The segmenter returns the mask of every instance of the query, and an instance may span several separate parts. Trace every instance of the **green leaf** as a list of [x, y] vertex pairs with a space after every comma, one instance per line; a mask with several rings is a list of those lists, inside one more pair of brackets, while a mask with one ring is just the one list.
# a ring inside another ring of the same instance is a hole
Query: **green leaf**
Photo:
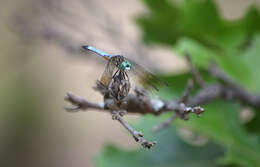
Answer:
[[138, 127], [144, 130], [144, 134], [146, 138], [156, 138], [158, 143], [150, 150], [145, 149], [141, 149], [133, 151], [129, 151], [116, 147], [112, 145], [107, 145], [102, 153], [97, 157], [96, 161], [97, 167], [122, 167], [120, 166], [129, 167], [141, 166], [144, 167], [169, 167], [173, 166], [180, 167], [207, 167], [211, 166], [212, 167], [217, 166], [215, 158], [222, 155], [222, 149], [214, 144], [210, 143], [204, 146], [200, 147], [191, 146], [179, 139], [180, 138], [176, 135], [176, 131], [173, 127], [161, 132], [157, 135], [150, 131], [152, 126], [158, 123], [158, 119], [151, 116], [147, 116]]
[[188, 52], [191, 57], [193, 63], [198, 69], [202, 69], [205, 70], [209, 68], [211, 60], [215, 60], [219, 67], [232, 78], [236, 81], [245, 86], [246, 86], [255, 79], [251, 74], [252, 73], [250, 65], [247, 63], [242, 55], [242, 52], [234, 52], [229, 51], [225, 52], [220, 52], [213, 50], [210, 49], [204, 46], [198, 42], [189, 38], [181, 38], [177, 43], [174, 48], [179, 54], [179, 55], [183, 55]]
[[210, 60], [215, 60], [221, 69], [235, 81], [239, 84], [243, 86], [252, 92], [260, 92], [260, 80], [259, 75], [260, 67], [258, 64], [260, 61], [260, 55], [259, 57], [260, 49], [260, 34], [256, 34], [252, 39], [251, 43], [249, 47], [243, 51], [230, 53], [230, 52], [219, 54], [205, 47], [199, 43], [191, 39], [187, 38], [183, 38], [178, 42], [174, 48], [180, 55], [184, 55], [188, 51], [191, 57], [193, 62], [197, 68], [202, 69], [208, 69]]
[[260, 34], [258, 34], [254, 36], [250, 45], [247, 50], [244, 51], [241, 57], [241, 58], [243, 61], [248, 67], [250, 71], [246, 75], [250, 76], [250, 80], [249, 80], [247, 85], [246, 86], [253, 92], [259, 92], [260, 94], [260, 80], [259, 76], [260, 66], [259, 67], [260, 57], [259, 55], [260, 51]]
[[257, 141], [258, 139], [260, 143], [260, 134], [259, 136], [260, 132], [260, 128], [259, 124], [260, 120], [260, 109], [252, 109], [255, 115], [254, 116], [252, 120], [246, 123], [246, 127], [248, 130], [249, 131], [253, 133], [258, 134], [258, 138]]
[[190, 38], [188, 38], [184, 37], [179, 40], [174, 47], [175, 51], [180, 55], [184, 55], [187, 53], [189, 54], [192, 60], [192, 62], [196, 67], [200, 69], [204, 69], [208, 68], [210, 60], [215, 58], [217, 57], [215, 52], [209, 49], [202, 45], [198, 42]]
[[260, 15], [258, 11], [255, 7], [251, 7], [250, 9], [244, 17], [236, 20], [227, 20], [221, 17], [218, 8], [213, 0], [185, 0], [179, 1], [175, 0], [171, 1], [165, 0], [143, 0], [145, 5], [148, 7], [149, 13], [146, 15], [141, 16], [137, 18], [137, 23], [143, 30], [143, 35], [144, 41], [151, 43], [175, 44], [180, 38], [187, 37], [199, 42], [208, 48], [217, 50], [238, 49], [249, 41], [254, 34], [260, 31]]
[[201, 133], [208, 136], [216, 142], [224, 146], [227, 150], [225, 157], [222, 160], [222, 162], [235, 164], [249, 167], [253, 167], [260, 166], [260, 161], [259, 157], [260, 153], [260, 143], [255, 140], [255, 136], [249, 134], [246, 130], [241, 124], [238, 118], [238, 112], [241, 107], [237, 104], [233, 104], [229, 102], [225, 102], [221, 100], [213, 103], [205, 106], [205, 112], [200, 119], [194, 118], [188, 121], [178, 121], [178, 125], [184, 126]]

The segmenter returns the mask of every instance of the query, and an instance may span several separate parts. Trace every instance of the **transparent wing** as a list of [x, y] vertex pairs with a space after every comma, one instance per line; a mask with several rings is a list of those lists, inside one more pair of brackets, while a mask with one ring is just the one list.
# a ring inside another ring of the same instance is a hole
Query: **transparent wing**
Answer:
[[117, 64], [113, 62], [115, 61], [115, 60], [114, 56], [113, 56], [102, 51], [98, 49], [88, 45], [84, 45], [82, 46], [81, 47], [82, 51], [89, 53], [90, 52], [100, 56], [106, 59], [107, 61], [108, 59], [106, 66], [106, 67], [101, 77], [100, 81], [103, 85], [107, 87], [111, 81], [113, 76], [114, 71], [116, 66], [113, 64]]
[[113, 62], [112, 60], [109, 60], [103, 73], [101, 77], [100, 82], [106, 87], [109, 85], [112, 79], [114, 72], [116, 68], [116, 67]]
[[169, 87], [169, 84], [166, 82], [160, 79], [152, 73], [147, 70], [143, 67], [135, 62], [126, 58], [126, 60], [130, 61], [132, 64], [131, 74], [132, 72], [133, 74], [133, 75], [137, 77], [138, 81], [146, 87], [151, 87], [155, 89], [157, 91], [159, 91], [159, 87], [165, 87], [163, 86]]

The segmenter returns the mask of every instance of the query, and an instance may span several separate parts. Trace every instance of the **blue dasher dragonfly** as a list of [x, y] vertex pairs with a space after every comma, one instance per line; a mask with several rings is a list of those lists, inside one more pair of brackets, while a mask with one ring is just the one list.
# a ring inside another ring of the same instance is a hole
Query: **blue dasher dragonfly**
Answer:
[[107, 60], [108, 60], [105, 70], [103, 73], [100, 81], [104, 86], [108, 86], [112, 79], [115, 74], [119, 72], [123, 73], [126, 77], [127, 79], [128, 77], [128, 72], [132, 72], [139, 79], [143, 85], [152, 87], [153, 88], [158, 91], [159, 91], [158, 86], [157, 88], [158, 84], [160, 86], [164, 85], [168, 87], [168, 83], [160, 79], [140, 65], [139, 65], [133, 61], [121, 55], [114, 55], [108, 54], [100, 50], [88, 45], [83, 45], [82, 47], [85, 51], [89, 51], [101, 56]]

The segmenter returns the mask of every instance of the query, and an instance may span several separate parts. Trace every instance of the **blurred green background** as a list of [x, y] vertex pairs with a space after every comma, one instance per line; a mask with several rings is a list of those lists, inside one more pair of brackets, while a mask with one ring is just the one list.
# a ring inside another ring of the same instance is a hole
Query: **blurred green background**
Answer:
[[2, 39], [0, 46], [0, 91], [0, 166], [73, 166], [77, 167], [90, 166], [143, 166], [165, 167], [170, 166], [182, 167], [223, 166], [260, 167], [260, 121], [259, 109], [245, 106], [236, 102], [229, 102], [219, 99], [205, 106], [206, 111], [201, 118], [192, 117], [189, 121], [175, 121], [172, 127], [156, 134], [151, 132], [152, 126], [166, 119], [169, 115], [163, 115], [159, 117], [132, 115], [127, 116], [128, 120], [138, 129], [142, 131], [147, 139], [159, 142], [150, 152], [139, 147], [132, 138], [116, 121], [112, 121], [110, 115], [93, 111], [77, 113], [67, 113], [62, 109], [66, 104], [63, 99], [66, 92], [71, 91], [91, 101], [102, 101], [102, 97], [96, 92], [92, 88], [103, 71], [104, 62], [91, 56], [80, 54], [79, 47], [83, 44], [90, 44], [111, 53], [127, 55], [153, 71], [160, 72], [163, 76], [173, 87], [171, 93], [161, 92], [160, 96], [165, 99], [173, 97], [177, 98], [185, 88], [186, 82], [190, 76], [182, 56], [184, 52], [189, 51], [195, 64], [209, 82], [215, 82], [205, 71], [210, 59], [214, 58], [219, 65], [235, 81], [252, 93], [260, 93], [259, 67], [260, 27], [259, 0], [145, 0], [141, 1], [99, 0], [12, 0], [0, 2], [0, 31]]

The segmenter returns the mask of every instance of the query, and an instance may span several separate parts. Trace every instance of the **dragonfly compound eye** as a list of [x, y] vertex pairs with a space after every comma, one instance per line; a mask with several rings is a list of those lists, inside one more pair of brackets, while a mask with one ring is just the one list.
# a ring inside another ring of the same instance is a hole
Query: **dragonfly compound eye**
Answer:
[[122, 65], [120, 66], [122, 70], [127, 71], [131, 70], [132, 64], [128, 61], [124, 61], [120, 64]]

